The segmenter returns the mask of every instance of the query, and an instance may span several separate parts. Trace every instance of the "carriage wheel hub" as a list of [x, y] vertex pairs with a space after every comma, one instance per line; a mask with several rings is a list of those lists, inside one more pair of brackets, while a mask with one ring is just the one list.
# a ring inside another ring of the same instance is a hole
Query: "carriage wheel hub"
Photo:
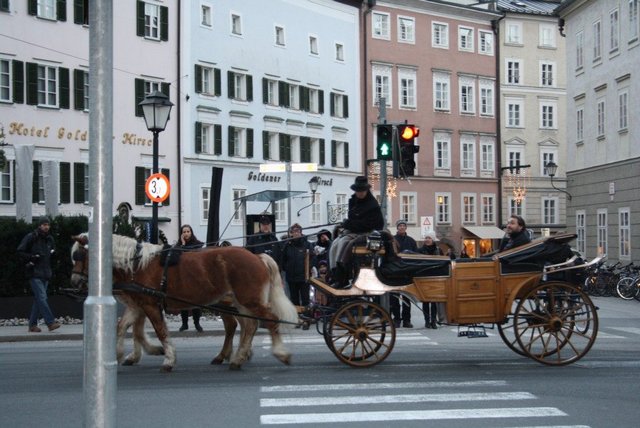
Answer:
[[556, 332], [561, 330], [563, 324], [562, 320], [558, 317], [552, 317], [549, 321], [549, 328], [550, 330]]
[[356, 331], [355, 336], [360, 340], [364, 340], [368, 338], [368, 333], [366, 329], [364, 328], [358, 328]]

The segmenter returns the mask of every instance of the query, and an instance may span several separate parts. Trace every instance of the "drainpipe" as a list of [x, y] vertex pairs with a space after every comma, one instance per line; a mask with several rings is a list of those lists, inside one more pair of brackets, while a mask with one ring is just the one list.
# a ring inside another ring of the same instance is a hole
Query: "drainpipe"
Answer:
[[496, 121], [496, 138], [497, 144], [496, 151], [497, 161], [498, 187], [497, 203], [498, 207], [498, 227], [503, 228], [503, 193], [502, 170], [502, 148], [501, 125], [501, 96], [500, 49], [501, 44], [499, 26], [501, 20], [505, 18], [504, 13], [500, 18], [492, 21], [492, 26], [493, 32], [496, 37], [495, 50], [496, 76], [496, 101], [495, 105]]
[[177, 17], [178, 21], [177, 28], [177, 42], [178, 46], [177, 51], [177, 101], [176, 103], [178, 112], [177, 113], [178, 118], [177, 127], [177, 174], [178, 204], [178, 229], [182, 224], [182, 170], [181, 166], [182, 162], [181, 147], [181, 93], [182, 95], [181, 86], [181, 32], [181, 10], [183, 3], [188, 5], [191, 3], [177, 2]]
[[369, 104], [368, 79], [369, 74], [368, 63], [368, 48], [367, 25], [367, 16], [375, 5], [375, 1], [367, 0], [363, 2], [366, 6], [365, 12], [360, 14], [363, 38], [363, 64], [362, 66], [364, 71], [363, 82], [363, 107], [362, 109], [364, 113], [363, 128], [363, 140], [365, 145], [363, 152], [363, 175], [367, 176], [367, 163], [369, 146], [368, 143], [369, 118], [368, 109]]

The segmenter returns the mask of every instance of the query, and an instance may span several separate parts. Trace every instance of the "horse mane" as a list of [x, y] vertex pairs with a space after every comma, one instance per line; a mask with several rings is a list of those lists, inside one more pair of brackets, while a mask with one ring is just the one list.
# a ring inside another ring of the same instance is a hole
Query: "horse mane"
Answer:
[[113, 267], [124, 271], [130, 273], [140, 269], [144, 269], [150, 262], [154, 258], [162, 251], [162, 245], [146, 243], [139, 243], [135, 239], [125, 236], [114, 234], [112, 238]]
[[[71, 248], [71, 253], [70, 251], [71, 256], [71, 260], [72, 264], [76, 261], [73, 258], [74, 253], [80, 249], [81, 243], [76, 240], [75, 240]], [[88, 232], [84, 232], [77, 235], [77, 237], [82, 238], [86, 238], [87, 241], [88, 239]]]

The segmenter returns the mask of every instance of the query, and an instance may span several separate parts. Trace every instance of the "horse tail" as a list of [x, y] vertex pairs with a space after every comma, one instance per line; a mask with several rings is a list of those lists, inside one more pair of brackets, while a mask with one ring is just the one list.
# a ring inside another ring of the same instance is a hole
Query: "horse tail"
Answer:
[[265, 254], [261, 254], [259, 255], [269, 272], [270, 281], [269, 300], [271, 310], [279, 320], [297, 324], [298, 322], [298, 313], [296, 308], [286, 295], [284, 289], [278, 265], [273, 258]]

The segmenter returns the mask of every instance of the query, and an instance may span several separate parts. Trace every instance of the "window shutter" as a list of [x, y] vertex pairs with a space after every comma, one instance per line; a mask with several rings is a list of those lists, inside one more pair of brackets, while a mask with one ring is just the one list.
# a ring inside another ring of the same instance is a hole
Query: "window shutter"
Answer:
[[84, 110], [84, 70], [74, 69], [74, 110]]
[[279, 152], [279, 158], [280, 162], [285, 160], [285, 139], [286, 135], [281, 133], [279, 135], [279, 148], [278, 146]]
[[300, 105], [300, 109], [304, 111], [309, 111], [309, 88], [307, 87], [301, 86], [299, 95], [300, 97], [299, 103]]
[[143, 101], [145, 95], [144, 84], [144, 79], [135, 79], [135, 92], [134, 96], [135, 108], [135, 116], [140, 117], [144, 117], [142, 107], [138, 104]]
[[147, 200], [145, 192], [145, 182], [146, 184], [145, 167], [135, 167], [135, 205], [145, 205], [146, 200]]
[[308, 137], [300, 137], [300, 161], [303, 162], [309, 162], [311, 161], [310, 150], [310, 138]]
[[70, 163], [66, 162], [60, 162], [59, 166], [60, 172], [60, 202], [63, 204], [69, 204], [71, 201], [71, 178]]
[[170, 83], [161, 83], [161, 92], [165, 95], [170, 98]]
[[41, 165], [39, 161], [33, 161], [33, 165], [32, 188], [32, 203], [39, 203], [39, 181], [40, 169]]
[[330, 114], [333, 118], [335, 115], [335, 102], [334, 98], [333, 93], [330, 93]]
[[263, 104], [268, 104], [268, 79], [264, 78], [262, 78], [262, 87], [263, 91], [262, 92]]
[[284, 161], [290, 162], [291, 160], [291, 136], [286, 134], [285, 135], [285, 157]]
[[235, 94], [234, 75], [235, 73], [231, 71], [227, 71], [228, 87], [228, 98], [233, 99], [235, 98]]
[[319, 114], [323, 114], [324, 112], [324, 92], [323, 90], [319, 90], [318, 93], [318, 100]]
[[254, 132], [252, 128], [247, 128], [246, 131], [246, 157], [249, 158], [253, 158], [254, 154]]
[[145, 3], [142, 1], [137, 1], [136, 8], [136, 32], [137, 36], [144, 37], [145, 35]]
[[162, 6], [160, 9], [160, 39], [163, 41], [169, 41], [169, 28], [168, 11], [168, 7]]
[[69, 73], [69, 69], [61, 67], [58, 68], [59, 78], [59, 107], [63, 109], [69, 109], [70, 105], [70, 90]]
[[202, 151], [202, 123], [197, 121], [195, 123], [195, 153], [201, 153]]
[[263, 157], [264, 161], [269, 159], [270, 152], [269, 147], [269, 132], [267, 131], [262, 131], [262, 135]]
[[222, 87], [221, 80], [221, 70], [216, 68], [214, 68], [214, 95], [216, 96], [220, 96], [221, 94], [221, 85]]
[[74, 23], [82, 25], [85, 24], [85, 12], [84, 8], [86, 0], [74, 0]]
[[24, 62], [20, 61], [13, 60], [12, 63], [13, 71], [12, 69], [13, 79], [13, 102], [21, 104], [24, 103]]
[[66, 7], [66, 0], [57, 0], [56, 8], [57, 20], [59, 21], [66, 22], [67, 18]]
[[343, 144], [344, 152], [344, 167], [347, 168], [349, 167], [349, 144], [348, 142], [344, 142]]
[[37, 79], [38, 65], [35, 63], [27, 63], [27, 105], [38, 105], [38, 77]]
[[[168, 178], [170, 183], [171, 183], [170, 176], [170, 169], [166, 169], [162, 168], [160, 172], [167, 177], [167, 180]], [[164, 206], [169, 206], [170, 204], [170, 197], [169, 195], [165, 201], [161, 203], [163, 207]]]
[[325, 139], [320, 139], [319, 142], [319, 165], [325, 165]]
[[253, 101], [253, 80], [251, 75], [246, 75], [246, 85], [247, 95], [246, 100], [249, 101]]
[[220, 125], [214, 125], [214, 154], [217, 155], [221, 155], [222, 153], [222, 126]]
[[28, 0], [28, 14], [30, 15], [37, 16], [37, 0]]
[[0, 0], [0, 11], [9, 12], [9, 0]]
[[343, 101], [343, 118], [348, 118], [349, 116], [348, 101], [348, 97], [347, 95], [343, 95], [342, 99]]
[[195, 92], [198, 93], [202, 93], [202, 80], [203, 70], [202, 66], [201, 66], [197, 64], [195, 66]]
[[74, 203], [85, 203], [84, 193], [85, 185], [84, 181], [85, 177], [84, 175], [85, 169], [85, 164], [81, 163], [74, 163]]
[[290, 106], [289, 105], [289, 100], [288, 96], [289, 90], [289, 85], [285, 82], [280, 81], [278, 82], [279, 102], [279, 106], [286, 107]]
[[228, 156], [231, 157], [235, 155], [235, 149], [234, 151], [235, 143], [235, 136], [234, 127], [230, 126], [228, 128]]
[[337, 163], [337, 144], [336, 140], [331, 140], [331, 165], [332, 167], [336, 167]]

